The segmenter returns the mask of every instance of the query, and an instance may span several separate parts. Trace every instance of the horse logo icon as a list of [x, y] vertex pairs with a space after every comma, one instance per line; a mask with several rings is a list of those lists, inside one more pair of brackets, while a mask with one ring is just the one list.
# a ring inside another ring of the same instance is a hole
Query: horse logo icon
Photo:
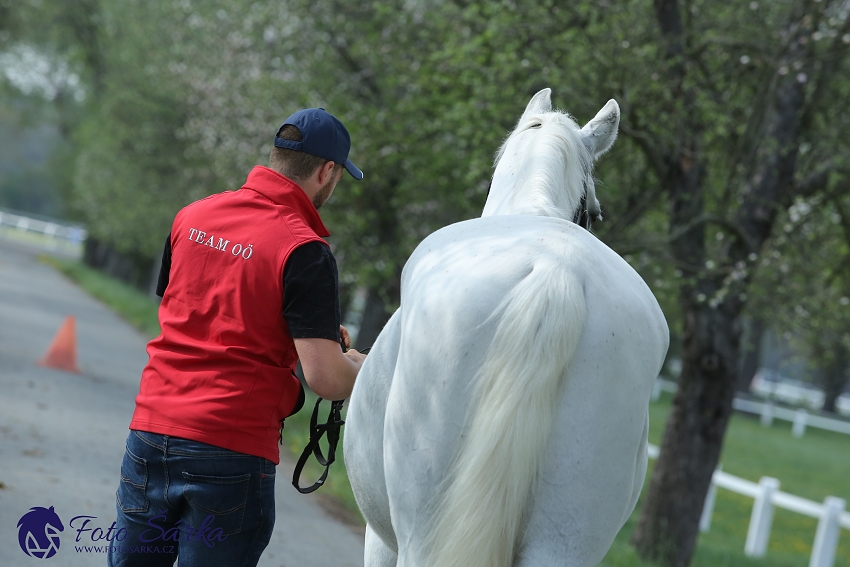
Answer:
[[17, 524], [19, 544], [21, 548], [28, 556], [40, 559], [50, 558], [56, 554], [60, 545], [59, 532], [64, 531], [64, 527], [59, 517], [52, 506], [50, 508], [34, 507], [21, 518]]

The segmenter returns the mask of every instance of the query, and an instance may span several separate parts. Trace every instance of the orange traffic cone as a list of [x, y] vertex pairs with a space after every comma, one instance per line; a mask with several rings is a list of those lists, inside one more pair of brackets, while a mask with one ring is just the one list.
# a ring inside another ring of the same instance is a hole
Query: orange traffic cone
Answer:
[[53, 339], [45, 354], [37, 363], [38, 365], [80, 374], [77, 364], [76, 349], [75, 317], [68, 316], [59, 329]]

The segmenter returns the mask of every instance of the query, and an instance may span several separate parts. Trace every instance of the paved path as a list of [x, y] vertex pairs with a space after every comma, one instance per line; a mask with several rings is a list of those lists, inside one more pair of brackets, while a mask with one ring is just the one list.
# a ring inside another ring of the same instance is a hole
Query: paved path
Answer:
[[[104, 554], [75, 552], [75, 534], [66, 523], [76, 515], [97, 516], [93, 523], [107, 528], [114, 519], [115, 494], [126, 435], [141, 370], [147, 360], [144, 337], [53, 269], [35, 260], [35, 253], [18, 244], [0, 241], [0, 567], [30, 566], [39, 561], [25, 556], [18, 545], [16, 524], [21, 516], [34, 506], [53, 506], [65, 525], [59, 551], [51, 563], [69, 567], [107, 564]], [[298, 495], [287, 481], [292, 472], [292, 462], [282, 462], [278, 468], [277, 501], [277, 521], [273, 538], [260, 563], [263, 567], [362, 567], [363, 536], [330, 518], [316, 503], [315, 497]], [[35, 366], [67, 315], [76, 316], [79, 365], [83, 374], [77, 375]]]

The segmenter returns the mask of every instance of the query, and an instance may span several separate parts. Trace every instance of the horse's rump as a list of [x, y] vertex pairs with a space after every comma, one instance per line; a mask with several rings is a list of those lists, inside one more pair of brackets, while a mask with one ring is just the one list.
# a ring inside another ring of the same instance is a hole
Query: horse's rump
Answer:
[[[411, 534], [397, 533], [399, 539], [414, 542], [400, 558], [401, 564], [439, 566], [510, 565], [521, 530], [527, 501], [532, 490], [559, 397], [560, 384], [584, 327], [585, 305], [581, 271], [574, 265], [586, 261], [579, 227], [564, 221], [526, 217], [495, 217], [464, 222], [437, 232], [422, 243], [406, 266], [403, 281], [401, 346], [388, 407], [385, 456], [394, 455], [393, 439], [406, 439], [398, 454], [413, 452], [414, 458], [386, 465], [396, 468], [386, 474], [396, 528], [413, 530]], [[423, 478], [439, 487], [437, 501], [402, 484], [393, 487], [393, 479]], [[412, 522], [395, 522], [397, 515], [411, 516]], [[406, 470], [424, 465], [430, 470]]]

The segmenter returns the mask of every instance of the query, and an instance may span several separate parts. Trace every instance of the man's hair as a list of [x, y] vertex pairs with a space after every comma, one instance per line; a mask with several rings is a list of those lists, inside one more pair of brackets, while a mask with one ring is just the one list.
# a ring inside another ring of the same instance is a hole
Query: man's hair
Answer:
[[[285, 148], [273, 147], [270, 154], [269, 167], [274, 170], [295, 181], [302, 181], [309, 178], [315, 172], [317, 168], [325, 164], [329, 160], [301, 151]], [[296, 141], [302, 141], [302, 136], [298, 127], [288, 124], [281, 127], [277, 134], [279, 138]], [[342, 164], [335, 164], [335, 174], [337, 169], [342, 167]]]

